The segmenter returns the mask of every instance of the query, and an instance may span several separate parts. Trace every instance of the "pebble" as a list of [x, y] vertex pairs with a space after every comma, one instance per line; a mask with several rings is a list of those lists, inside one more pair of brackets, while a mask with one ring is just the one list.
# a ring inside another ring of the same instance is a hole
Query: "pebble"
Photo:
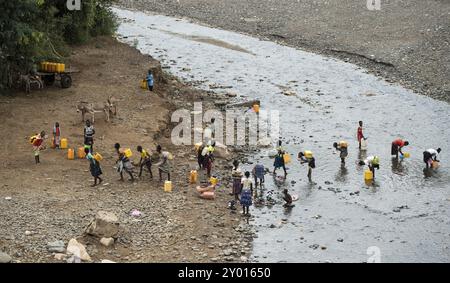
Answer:
[[0, 253], [0, 263], [8, 263], [12, 261], [11, 255], [10, 257], [8, 254], [1, 252]]

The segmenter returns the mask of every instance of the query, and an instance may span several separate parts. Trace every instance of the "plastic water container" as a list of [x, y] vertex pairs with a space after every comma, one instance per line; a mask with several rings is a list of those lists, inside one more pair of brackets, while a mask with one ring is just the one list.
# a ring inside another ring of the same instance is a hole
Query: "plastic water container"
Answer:
[[340, 141], [339, 144], [340, 147], [343, 148], [347, 148], [348, 146], [348, 142], [344, 141]]
[[65, 72], [65, 64], [59, 63], [57, 63], [56, 66], [56, 72], [60, 73]]
[[313, 158], [313, 154], [312, 151], [305, 151], [304, 153], [305, 157], [309, 159]]
[[283, 155], [284, 163], [287, 164], [291, 162], [291, 158], [290, 154], [286, 153]]
[[217, 185], [219, 180], [217, 180], [219, 179], [215, 177], [211, 177], [210, 180], [211, 185], [216, 186]]
[[431, 168], [432, 167], [434, 169], [438, 169], [440, 166], [440, 162], [436, 161], [433, 161], [432, 164]]
[[78, 160], [79, 159], [84, 159], [86, 157], [86, 153], [85, 152], [84, 147], [79, 147], [77, 153]]
[[202, 144], [203, 143], [196, 143], [195, 145], [195, 149], [198, 153], [198, 151], [200, 148]]
[[170, 181], [166, 181], [164, 185], [164, 191], [167, 192], [172, 192], [172, 182]]
[[368, 143], [366, 139], [361, 139], [361, 150], [367, 150], [368, 146]]
[[133, 154], [132, 153], [131, 149], [126, 149], [124, 152], [125, 156], [128, 158], [132, 157]]
[[192, 170], [190, 173], [190, 184], [194, 184], [197, 183], [198, 177], [198, 172], [196, 170]]
[[66, 138], [62, 138], [64, 139], [61, 139], [60, 146], [61, 149], [67, 149], [68, 147], [68, 140]]
[[148, 87], [147, 81], [144, 79], [140, 82], [140, 87], [143, 89], [147, 89]]
[[103, 158], [101, 154], [97, 153], [95, 153], [94, 158], [95, 160], [99, 162], [103, 160]]
[[214, 200], [215, 198], [215, 193], [213, 192], [205, 192], [201, 194], [200, 197], [200, 198], [208, 200]]
[[411, 157], [410, 153], [405, 152], [403, 155], [403, 158], [410, 158]]
[[364, 173], [364, 178], [366, 181], [370, 181], [374, 179], [373, 174], [374, 173], [370, 170], [366, 170]]
[[75, 158], [75, 156], [74, 149], [68, 149], [68, 154], [67, 156], [68, 160], [74, 160]]
[[253, 105], [253, 110], [255, 113], [259, 113], [260, 111], [260, 105], [256, 104]]

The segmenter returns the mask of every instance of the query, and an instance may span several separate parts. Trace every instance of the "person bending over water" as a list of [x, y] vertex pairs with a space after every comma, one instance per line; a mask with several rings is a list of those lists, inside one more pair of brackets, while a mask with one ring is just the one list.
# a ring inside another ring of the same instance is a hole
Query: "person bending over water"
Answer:
[[379, 170], [380, 167], [379, 162], [379, 157], [377, 156], [368, 156], [364, 161], [360, 161], [359, 164], [359, 165], [363, 166], [366, 165], [368, 166], [370, 171], [372, 171], [373, 175], [373, 179], [375, 179], [375, 169]]
[[441, 148], [436, 149], [438, 150], [433, 149], [429, 149], [423, 152], [423, 161], [424, 161], [426, 165], [426, 169], [428, 169], [432, 167], [432, 165], [433, 161], [440, 162], [437, 158], [441, 151]]
[[409, 145], [409, 142], [401, 139], [396, 139], [396, 140], [392, 142], [391, 149], [391, 155], [396, 157], [397, 159], [399, 155], [399, 152], [402, 156], [403, 155], [402, 148]]

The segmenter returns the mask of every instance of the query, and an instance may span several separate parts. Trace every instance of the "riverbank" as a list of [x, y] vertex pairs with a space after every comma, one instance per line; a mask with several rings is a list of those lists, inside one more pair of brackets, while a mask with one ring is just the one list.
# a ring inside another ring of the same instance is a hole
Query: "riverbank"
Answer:
[[450, 23], [450, 3], [443, 1], [388, 1], [381, 1], [381, 11], [371, 11], [367, 9], [365, 0], [340, 1], [294, 1], [290, 0], [278, 1], [242, 0], [219, 1], [185, 0], [181, 1], [173, 0], [164, 1], [150, 0], [120, 0], [120, 6], [174, 16], [186, 17], [200, 22], [227, 30], [232, 30], [289, 45], [313, 52], [330, 56], [359, 65], [390, 82], [396, 82], [421, 94], [449, 102], [450, 98]]
[[[170, 140], [170, 115], [173, 110], [181, 107], [191, 109], [194, 101], [202, 100], [207, 110], [217, 97], [190, 87], [162, 71], [159, 62], [129, 46], [110, 38], [99, 38], [84, 46], [74, 48], [69, 64], [82, 71], [74, 75], [72, 88], [62, 89], [57, 85], [38, 91], [33, 91], [31, 95], [19, 94], [13, 97], [0, 96], [0, 117], [3, 122], [0, 128], [4, 135], [0, 138], [2, 155], [8, 158], [1, 166], [0, 209], [0, 251], [9, 254], [14, 262], [59, 262], [47, 248], [47, 243], [60, 240], [67, 244], [71, 238], [76, 238], [86, 246], [87, 251], [95, 263], [105, 259], [117, 262], [246, 262], [252, 248], [251, 241], [254, 234], [238, 212], [227, 210], [229, 188], [224, 180], [218, 190], [214, 201], [201, 200], [197, 195], [194, 186], [188, 184], [188, 172], [197, 166], [194, 150], [190, 146], [174, 147]], [[69, 147], [76, 148], [83, 143], [83, 122], [75, 107], [78, 101], [104, 102], [110, 94], [119, 100], [118, 115], [109, 123], [105, 122], [103, 113], [96, 114], [96, 135], [95, 150], [103, 155], [103, 184], [95, 188], [90, 187], [92, 180], [86, 160], [67, 160], [66, 151], [47, 149], [41, 153], [41, 165], [35, 165], [32, 149], [27, 139], [32, 133], [44, 130], [51, 136], [53, 123], [60, 122], [62, 136], [69, 139]], [[113, 167], [116, 159], [113, 146], [118, 142], [134, 151], [133, 159], [137, 163], [136, 145], [153, 151], [158, 143], [175, 156], [172, 176], [174, 192], [164, 193], [162, 183], [158, 182], [157, 169], [153, 167], [154, 181], [144, 171], [143, 178], [134, 183], [118, 181], [119, 175]], [[84, 229], [100, 210], [112, 212], [119, 218], [120, 228], [119, 236], [113, 247], [104, 247], [95, 239], [84, 235]], [[155, 71], [156, 91], [152, 93], [139, 88], [139, 82], [149, 68]], [[218, 159], [215, 165], [215, 173], [224, 177], [230, 160]], [[136, 209], [143, 214], [139, 217], [130, 216], [130, 212]]]

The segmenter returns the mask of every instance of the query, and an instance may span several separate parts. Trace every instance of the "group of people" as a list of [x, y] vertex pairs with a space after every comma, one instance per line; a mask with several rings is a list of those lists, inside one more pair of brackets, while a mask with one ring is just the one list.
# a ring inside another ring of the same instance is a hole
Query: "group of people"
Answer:
[[[162, 174], [166, 173], [169, 181], [171, 176], [170, 153], [162, 150], [162, 148], [159, 144], [156, 148], [155, 154], [151, 154], [140, 145], [136, 147], [140, 155], [140, 159], [138, 164], [139, 170], [138, 178], [141, 178], [144, 168], [148, 170], [151, 179], [153, 179], [152, 166], [155, 161], [159, 172], [160, 181], [162, 181]], [[86, 158], [89, 162], [89, 167], [91, 175], [94, 177], [94, 181], [93, 188], [103, 182], [101, 176], [103, 172], [100, 164], [100, 160], [96, 159], [94, 153], [94, 143], [95, 129], [90, 120], [86, 120], [83, 132], [84, 142], [84, 150]], [[124, 181], [124, 172], [130, 176], [130, 181], [135, 182], [134, 171], [134, 167], [129, 158], [119, 143], [115, 143], [114, 147], [118, 157], [116, 161], [117, 166], [117, 170], [120, 175], [120, 181]], [[44, 140], [47, 138], [46, 132], [42, 130], [42, 132], [31, 137], [29, 142], [32, 143], [36, 164], [40, 163], [40, 152], [46, 148]], [[53, 128], [52, 148], [60, 148], [61, 138], [61, 131], [59, 122], [56, 122]]]

